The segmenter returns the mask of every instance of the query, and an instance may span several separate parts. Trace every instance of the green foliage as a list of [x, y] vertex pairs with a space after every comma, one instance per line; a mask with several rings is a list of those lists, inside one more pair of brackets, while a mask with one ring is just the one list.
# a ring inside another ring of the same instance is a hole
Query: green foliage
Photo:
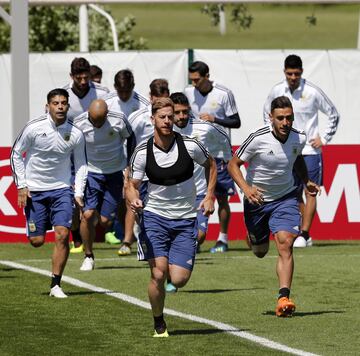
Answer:
[[[248, 6], [244, 4], [229, 4], [231, 7], [231, 21], [239, 30], [242, 29], [246, 30], [250, 28], [254, 18], [248, 11]], [[220, 11], [224, 11], [226, 5], [222, 4], [208, 4], [201, 7], [201, 12], [208, 15], [213, 26], [218, 26], [220, 19]]]
[[305, 20], [306, 20], [306, 23], [310, 26], [308, 27], [315, 26], [317, 25], [317, 18], [313, 13], [311, 16], [307, 16]]
[[245, 30], [250, 28], [254, 19], [252, 15], [248, 12], [248, 7], [244, 4], [235, 4], [237, 5], [233, 5], [231, 12], [231, 19], [230, 21], [236, 25], [239, 29], [243, 29]]
[[[78, 16], [79, 8], [76, 6], [33, 6], [29, 8], [29, 45], [30, 51], [38, 52], [59, 51], [75, 51], [79, 50], [79, 23]], [[113, 41], [108, 21], [104, 17], [93, 10], [89, 9], [88, 13], [89, 19], [89, 51], [109, 50], [113, 50]], [[119, 41], [119, 48], [124, 49], [147, 49], [147, 44], [145, 38], [134, 39], [131, 32], [136, 25], [136, 19], [131, 15], [129, 15], [116, 25]], [[10, 48], [10, 26], [0, 19], [0, 52], [8, 52]]]

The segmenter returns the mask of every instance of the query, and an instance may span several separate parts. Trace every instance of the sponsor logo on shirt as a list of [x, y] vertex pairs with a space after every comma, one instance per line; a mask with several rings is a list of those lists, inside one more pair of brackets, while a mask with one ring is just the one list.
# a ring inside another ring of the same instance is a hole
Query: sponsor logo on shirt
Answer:
[[271, 150], [266, 154], [269, 155], [274, 155], [274, 154], [273, 150]]

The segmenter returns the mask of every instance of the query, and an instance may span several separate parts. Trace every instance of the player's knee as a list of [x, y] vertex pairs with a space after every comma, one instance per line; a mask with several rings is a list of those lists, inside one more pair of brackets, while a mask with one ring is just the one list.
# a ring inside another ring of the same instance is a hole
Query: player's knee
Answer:
[[33, 237], [30, 237], [30, 242], [32, 246], [36, 248], [40, 247], [44, 244], [45, 240], [45, 237], [43, 236], [37, 236]]
[[154, 268], [152, 271], [152, 273], [151, 277], [152, 281], [159, 285], [164, 283], [167, 277], [167, 273], [164, 271], [158, 268]]
[[95, 210], [89, 209], [91, 210], [86, 210], [84, 213], [83, 211], [82, 220], [83, 221], [87, 223], [94, 223], [94, 222], [96, 219], [96, 214]]
[[56, 226], [55, 229], [55, 237], [56, 241], [63, 242], [63, 243], [67, 243], [69, 236], [69, 229], [65, 227], [61, 226]]
[[191, 276], [183, 276], [181, 277], [171, 278], [171, 282], [176, 288], [180, 288], [184, 287], [187, 283], [190, 277]]
[[112, 222], [109, 218], [102, 216], [100, 218], [100, 225], [104, 228], [106, 229], [111, 227], [112, 223]]

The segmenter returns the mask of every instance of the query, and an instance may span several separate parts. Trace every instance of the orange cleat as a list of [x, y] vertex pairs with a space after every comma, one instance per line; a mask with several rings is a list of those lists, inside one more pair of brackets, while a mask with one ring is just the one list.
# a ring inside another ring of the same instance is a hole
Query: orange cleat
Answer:
[[286, 297], [283, 297], [279, 299], [277, 305], [275, 312], [276, 312], [276, 316], [281, 317], [291, 317], [296, 308], [296, 307], [293, 301], [290, 299]]

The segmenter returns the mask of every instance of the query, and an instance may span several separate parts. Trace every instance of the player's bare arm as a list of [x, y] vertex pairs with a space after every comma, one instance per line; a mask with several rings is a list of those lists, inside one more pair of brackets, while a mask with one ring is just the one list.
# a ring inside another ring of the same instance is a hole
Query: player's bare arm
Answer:
[[263, 204], [264, 200], [263, 195], [264, 190], [262, 188], [254, 186], [250, 186], [246, 181], [240, 169], [240, 168], [245, 162], [235, 156], [228, 162], [228, 171], [230, 175], [243, 192], [248, 201], [253, 204], [259, 205]]
[[134, 178], [129, 178], [127, 186], [125, 192], [127, 201], [130, 206], [131, 210], [135, 213], [141, 213], [143, 208], [143, 203], [141, 199], [139, 197], [139, 189], [141, 182], [141, 180], [133, 179]]
[[206, 216], [212, 215], [215, 209], [214, 204], [214, 193], [216, 184], [217, 176], [217, 170], [215, 161], [210, 155], [207, 160], [204, 162], [203, 166], [205, 169], [205, 175], [207, 182], [207, 193], [205, 197], [201, 202], [199, 208], [204, 210], [203, 214]]
[[320, 195], [321, 191], [320, 186], [309, 180], [308, 175], [307, 168], [304, 160], [302, 155], [298, 156], [294, 164], [294, 169], [298, 176], [301, 178], [305, 185], [305, 187], [307, 191], [310, 195], [315, 196], [318, 194]]

